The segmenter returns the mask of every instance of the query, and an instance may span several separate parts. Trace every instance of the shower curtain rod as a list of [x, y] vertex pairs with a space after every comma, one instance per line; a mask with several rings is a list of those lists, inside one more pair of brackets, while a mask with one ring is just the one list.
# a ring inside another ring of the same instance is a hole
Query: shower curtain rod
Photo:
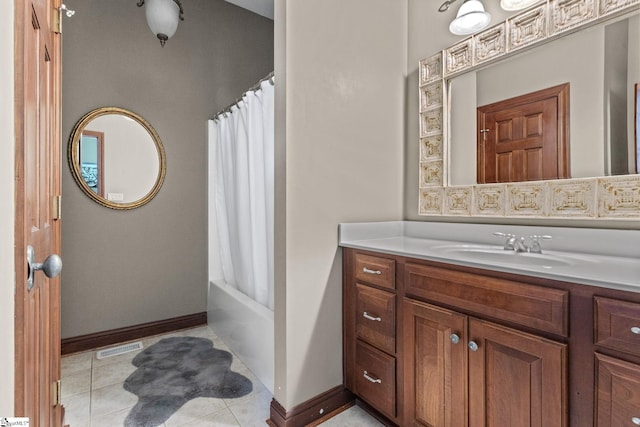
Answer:
[[237, 98], [233, 102], [223, 109], [221, 110], [213, 116], [212, 120], [219, 120], [219, 116], [230, 112], [232, 108], [238, 104], [244, 97], [247, 93], [258, 90], [263, 82], [268, 80], [273, 86], [274, 82], [273, 78], [275, 73], [272, 71], [266, 76], [261, 79], [244, 92], [241, 97]]

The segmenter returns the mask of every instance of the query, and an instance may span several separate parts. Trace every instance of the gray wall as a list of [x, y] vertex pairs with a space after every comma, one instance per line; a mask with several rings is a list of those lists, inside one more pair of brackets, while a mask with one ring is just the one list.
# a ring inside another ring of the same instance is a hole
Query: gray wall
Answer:
[[185, 21], [180, 23], [176, 34], [163, 49], [147, 27], [143, 10], [132, 0], [82, 0], [68, 5], [77, 12], [73, 18], [63, 20], [63, 141], [67, 140], [74, 124], [86, 112], [101, 106], [118, 106], [132, 110], [147, 120], [158, 132], [166, 150], [167, 168], [165, 183], [156, 197], [147, 205], [131, 211], [115, 211], [96, 204], [81, 192], [73, 180], [66, 161], [63, 170], [63, 213], [62, 338], [70, 337], [206, 311], [207, 273], [207, 119], [233, 101], [258, 80], [273, 70], [273, 22], [221, 0], [184, 0]]

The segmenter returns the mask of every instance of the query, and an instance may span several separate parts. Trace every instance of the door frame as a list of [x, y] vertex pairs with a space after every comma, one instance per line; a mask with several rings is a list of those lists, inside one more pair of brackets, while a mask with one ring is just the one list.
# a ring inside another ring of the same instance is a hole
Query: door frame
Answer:
[[[15, 194], [14, 171], [15, 166], [14, 89], [14, 28], [15, 22], [14, 1], [10, 1], [3, 9], [3, 13], [0, 17], [0, 63], [6, 71], [6, 78], [0, 79], [0, 91], [3, 95], [0, 99], [0, 134], [3, 142], [0, 146], [0, 198], [3, 202], [3, 206], [0, 210], [0, 251], [3, 255], [0, 259], [0, 326], [0, 340], [7, 349], [12, 349], [14, 345], [14, 314], [15, 306], [14, 297], [15, 267], [14, 253], [15, 233]], [[0, 354], [0, 383], [0, 412], [3, 416], [11, 414], [14, 409], [14, 352], [8, 350]]]

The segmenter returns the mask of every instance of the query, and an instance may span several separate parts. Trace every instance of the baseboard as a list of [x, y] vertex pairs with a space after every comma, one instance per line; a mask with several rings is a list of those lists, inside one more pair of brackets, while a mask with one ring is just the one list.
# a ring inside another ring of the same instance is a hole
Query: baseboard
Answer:
[[355, 396], [348, 390], [341, 385], [326, 392], [296, 406], [287, 412], [281, 404], [274, 399], [272, 400], [270, 410], [270, 418], [266, 423], [273, 427], [293, 427], [314, 426], [351, 406], [355, 403]]
[[121, 328], [74, 337], [61, 339], [61, 354], [64, 355], [93, 349], [119, 343], [143, 338], [155, 335], [207, 324], [207, 312], [202, 312], [189, 315]]

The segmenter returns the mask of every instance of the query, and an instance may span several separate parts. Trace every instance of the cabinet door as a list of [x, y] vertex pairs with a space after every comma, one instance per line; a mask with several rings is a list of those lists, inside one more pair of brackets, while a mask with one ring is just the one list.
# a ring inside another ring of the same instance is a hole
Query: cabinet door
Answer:
[[404, 418], [406, 426], [455, 427], [467, 425], [467, 353], [465, 346], [467, 338], [467, 317], [438, 307], [405, 299], [404, 304], [403, 332], [404, 354]]
[[469, 427], [550, 427], [567, 426], [566, 345], [484, 321], [471, 318], [469, 325]]
[[618, 427], [640, 425], [640, 366], [596, 353], [596, 397], [597, 427]]

